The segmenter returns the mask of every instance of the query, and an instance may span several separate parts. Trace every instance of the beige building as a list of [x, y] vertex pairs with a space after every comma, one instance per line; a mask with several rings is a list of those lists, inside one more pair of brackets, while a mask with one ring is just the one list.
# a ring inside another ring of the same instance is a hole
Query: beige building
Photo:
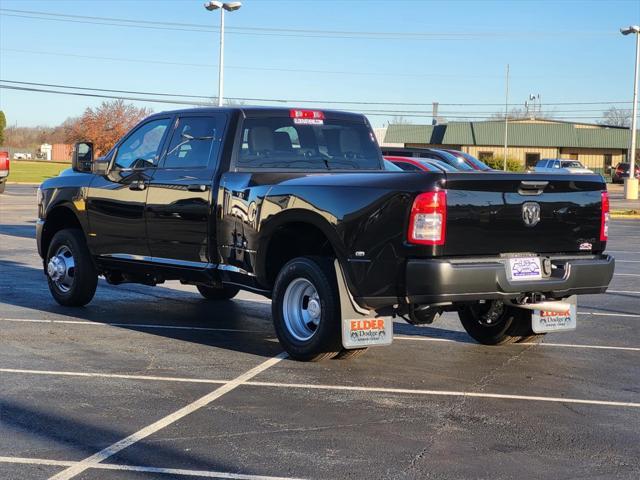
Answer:
[[[629, 128], [538, 119], [509, 120], [508, 129], [508, 157], [516, 160], [524, 167], [534, 166], [538, 160], [548, 158], [562, 158], [579, 160], [587, 167], [605, 175], [609, 173], [609, 167], [626, 160], [630, 135]], [[440, 125], [389, 125], [384, 140], [384, 144], [402, 145], [406, 147], [427, 147], [457, 149], [468, 153], [483, 161], [504, 156], [505, 121], [483, 121], [479, 122], [456, 122]]]

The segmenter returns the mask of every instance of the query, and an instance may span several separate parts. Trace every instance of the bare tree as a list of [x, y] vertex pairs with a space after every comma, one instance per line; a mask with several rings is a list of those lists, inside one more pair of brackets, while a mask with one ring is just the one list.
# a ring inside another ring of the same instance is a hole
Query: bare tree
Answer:
[[[515, 120], [529, 118], [525, 109], [519, 108], [513, 108], [508, 114], [508, 120]], [[505, 120], [505, 112], [496, 112], [489, 117], [489, 120]]]
[[629, 127], [631, 123], [631, 117], [632, 115], [631, 110], [625, 109], [619, 109], [613, 106], [606, 110], [603, 114], [603, 119], [598, 122], [601, 125], [615, 126], [622, 127]]
[[413, 124], [413, 121], [405, 117], [400, 115], [401, 116], [395, 115], [397, 116], [393, 116], [389, 122], [389, 124], [404, 125]]

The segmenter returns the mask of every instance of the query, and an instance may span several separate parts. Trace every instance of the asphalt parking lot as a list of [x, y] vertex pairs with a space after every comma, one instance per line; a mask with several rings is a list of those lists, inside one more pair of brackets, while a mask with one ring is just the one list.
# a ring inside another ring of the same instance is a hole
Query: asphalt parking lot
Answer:
[[541, 343], [488, 347], [475, 344], [462, 330], [453, 314], [429, 328], [396, 323], [396, 338], [392, 347], [375, 349], [355, 360], [306, 364], [284, 359], [270, 323], [270, 303], [264, 298], [244, 293], [231, 302], [207, 302], [192, 288], [172, 282], [156, 288], [134, 285], [110, 286], [101, 280], [94, 302], [82, 309], [62, 308], [50, 297], [35, 246], [35, 187], [10, 185], [0, 201], [0, 479], [76, 478], [81, 479], [158, 478], [307, 479], [436, 478], [640, 478], [640, 220], [613, 220], [609, 250], [617, 259], [616, 273], [607, 295], [581, 297], [577, 331], [547, 335]]

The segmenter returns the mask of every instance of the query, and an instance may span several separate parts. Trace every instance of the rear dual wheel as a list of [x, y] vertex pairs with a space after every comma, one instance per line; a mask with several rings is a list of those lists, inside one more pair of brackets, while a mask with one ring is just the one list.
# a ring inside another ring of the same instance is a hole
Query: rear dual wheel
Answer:
[[501, 301], [495, 300], [467, 305], [458, 311], [459, 317], [463, 326], [469, 335], [480, 343], [487, 345], [498, 345], [535, 340], [544, 334], [535, 334], [531, 327], [531, 319], [532, 311], [507, 305]]

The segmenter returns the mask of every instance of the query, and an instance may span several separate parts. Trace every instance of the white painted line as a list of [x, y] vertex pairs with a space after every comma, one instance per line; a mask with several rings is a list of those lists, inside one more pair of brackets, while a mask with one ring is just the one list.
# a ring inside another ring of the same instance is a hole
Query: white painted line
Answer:
[[271, 476], [244, 474], [238, 474], [223, 472], [196, 470], [181, 469], [165, 468], [108, 464], [98, 464], [90, 468], [110, 470], [130, 471], [176, 475], [193, 476], [208, 478], [243, 480], [302, 480], [297, 478], [289, 477]]
[[92, 326], [103, 326], [136, 328], [147, 329], [160, 329], [183, 330], [203, 331], [222, 332], [257, 333], [272, 333], [266, 330], [252, 330], [225, 328], [205, 327], [200, 327], [176, 325], [148, 324], [119, 323], [92, 321], [64, 320], [30, 319], [4, 318], [0, 318], [0, 321], [23, 323], [39, 323], [62, 324], [68, 324]]
[[39, 465], [62, 466], [71, 466], [77, 462], [69, 461], [63, 461], [46, 459], [32, 458], [16, 457], [12, 457], [0, 456], [0, 463], [11, 463], [24, 464]]
[[388, 393], [433, 396], [446, 396], [480, 398], [533, 401], [543, 402], [566, 403], [621, 407], [640, 408], [640, 403], [597, 400], [570, 398], [501, 394], [478, 392], [435, 390], [410, 389], [375, 387], [366, 387], [316, 384], [290, 384], [271, 382], [249, 381], [244, 385], [267, 387], [307, 389], [315, 390], [350, 391], [365, 392]]
[[[593, 349], [612, 350], [629, 351], [640, 352], [640, 347], [629, 347], [613, 346], [597, 345], [575, 344], [554, 343], [544, 342], [522, 342], [511, 345], [513, 346], [522, 345], [537, 345], [541, 346], [574, 348]], [[401, 336], [395, 335], [394, 340], [422, 341], [437, 342], [442, 342], [461, 343], [451, 339], [427, 337], [411, 336]], [[0, 369], [1, 373], [4, 369]]]
[[620, 260], [616, 259], [616, 263], [640, 263], [640, 260]]
[[589, 312], [582, 311], [577, 313], [579, 314], [597, 316], [623, 317], [640, 318], [640, 314], [617, 313], [609, 313], [593, 312]]
[[[215, 471], [178, 469], [153, 467], [110, 464], [99, 464], [91, 467], [92, 468], [106, 470], [129, 471], [189, 476], [194, 476], [208, 478], [243, 480], [301, 480], [291, 477], [267, 476], [261, 475], [239, 474]], [[73, 461], [63, 461], [47, 459], [18, 457], [10, 457], [0, 456], [0, 463], [6, 463], [71, 467], [78, 463]]]
[[218, 380], [193, 378], [138, 375], [101, 373], [97, 372], [84, 372], [62, 371], [41, 370], [23, 369], [0, 368], [0, 373], [11, 373], [41, 375], [63, 376], [98, 378], [107, 378], [131, 380], [165, 381], [170, 382], [197, 383], [214, 384], [226, 384], [231, 380]]
[[215, 390], [188, 405], [117, 442], [109, 446], [51, 477], [51, 480], [68, 480], [78, 475], [88, 469], [94, 467], [106, 459], [136, 443], [205, 406], [229, 392], [237, 388], [252, 378], [278, 363], [288, 356], [283, 352], [267, 360], [232, 380], [224, 384]]
[[640, 277], [640, 274], [621, 273], [615, 273], [614, 276], [627, 276]]
[[523, 342], [519, 345], [537, 345], [555, 347], [573, 348], [594, 349], [610, 350], [629, 351], [640, 352], [640, 347], [627, 347], [613, 346], [597, 345], [575, 344], [553, 343], [543, 342], [539, 343], [535, 342]]
[[612, 293], [616, 294], [618, 293], [627, 294], [640, 295], [640, 291], [636, 291], [618, 290], [612, 290], [608, 289], [606, 293]]

